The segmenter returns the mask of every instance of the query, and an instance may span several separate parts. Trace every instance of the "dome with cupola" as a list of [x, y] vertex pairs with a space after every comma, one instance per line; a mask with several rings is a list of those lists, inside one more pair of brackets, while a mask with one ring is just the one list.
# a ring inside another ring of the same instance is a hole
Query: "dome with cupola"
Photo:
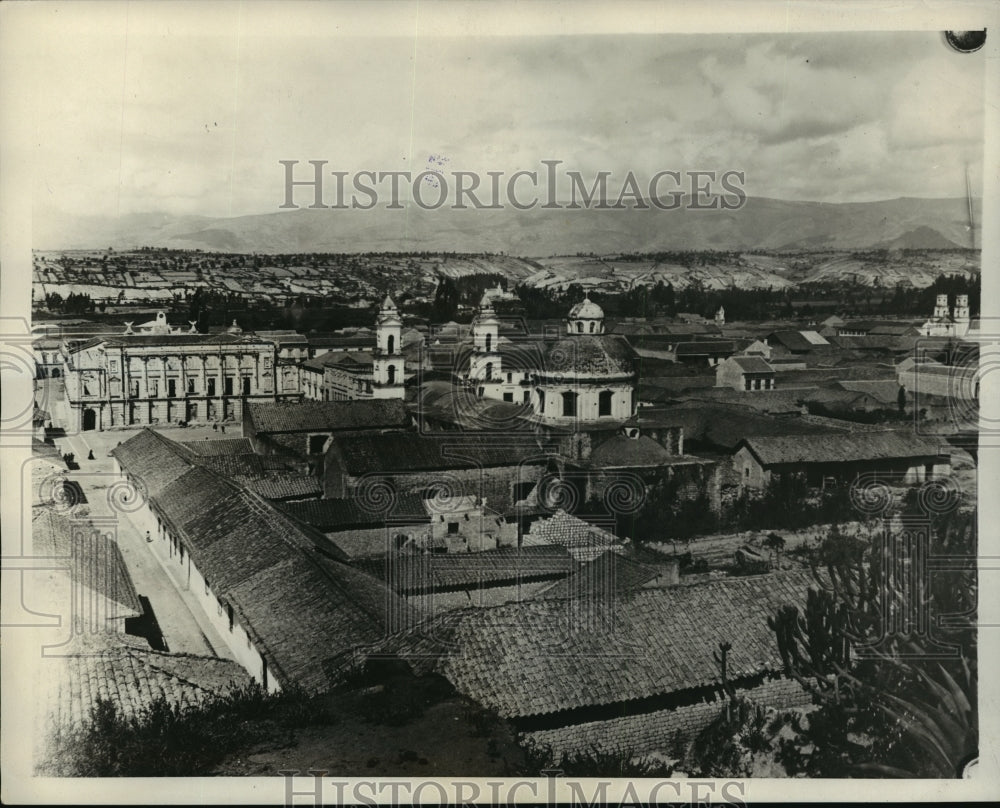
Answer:
[[602, 308], [587, 297], [572, 307], [567, 318], [567, 332], [571, 334], [604, 334], [604, 313]]

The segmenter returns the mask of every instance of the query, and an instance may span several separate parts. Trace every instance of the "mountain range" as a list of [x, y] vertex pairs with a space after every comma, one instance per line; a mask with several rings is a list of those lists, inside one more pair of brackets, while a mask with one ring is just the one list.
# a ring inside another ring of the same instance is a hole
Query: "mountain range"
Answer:
[[971, 223], [968, 199], [961, 198], [901, 198], [874, 202], [824, 203], [750, 197], [739, 210], [572, 209], [428, 210], [410, 206], [403, 210], [369, 210], [301, 209], [227, 218], [159, 213], [132, 214], [119, 217], [56, 215], [34, 217], [33, 246], [37, 249], [128, 249], [145, 246], [212, 251], [271, 253], [400, 251], [502, 252], [530, 257], [586, 253], [603, 254], [681, 250], [823, 251], [827, 250], [979, 248], [980, 200], [973, 200]]

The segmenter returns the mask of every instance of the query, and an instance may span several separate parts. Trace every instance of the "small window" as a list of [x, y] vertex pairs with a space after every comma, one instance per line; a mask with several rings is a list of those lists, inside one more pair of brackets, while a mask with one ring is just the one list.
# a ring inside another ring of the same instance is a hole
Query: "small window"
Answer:
[[595, 331], [596, 324], [595, 322], [591, 322], [589, 328], [590, 333], [594, 333]]
[[485, 349], [488, 353], [492, 348], [492, 334], [486, 334], [485, 341]]
[[459, 531], [459, 522], [449, 522], [447, 527], [448, 535], [457, 535]]
[[582, 322], [577, 322], [577, 332], [579, 333], [583, 333], [584, 328]]
[[511, 372], [508, 372], [507, 375], [507, 381], [508, 383], [512, 383], [512, 379], [513, 375]]
[[526, 404], [530, 402], [530, 391], [525, 390], [523, 394], [523, 403], [525, 403]]
[[207, 395], [212, 396], [216, 396], [216, 379], [213, 377], [207, 380]]
[[195, 391], [195, 380], [192, 376], [187, 379], [187, 392], [193, 394]]
[[233, 395], [234, 381], [233, 377], [226, 377], [224, 380], [224, 395], [230, 396]]
[[118, 370], [118, 364], [117, 360], [111, 360], [110, 363], [110, 371], [115, 374]]
[[513, 402], [513, 393], [511, 392], [506, 392], [504, 393], [503, 394], [503, 401], [508, 402]]
[[168, 379], [167, 383], [168, 387], [168, 391], [167, 393], [168, 397], [176, 397], [176, 379]]
[[750, 469], [751, 468], [747, 467], [745, 469], [745, 478], [749, 478], [750, 476]]
[[563, 403], [562, 416], [577, 416], [577, 393], [571, 391], [567, 391], [562, 394]]
[[491, 381], [493, 374], [493, 362], [488, 362], [485, 367], [486, 379]]
[[322, 435], [311, 435], [309, 439], [309, 454], [318, 454], [322, 453], [328, 436]]
[[391, 385], [395, 384], [396, 380], [396, 365], [389, 365], [387, 369], [387, 383]]
[[229, 631], [230, 629], [231, 633], [234, 629], [235, 620], [234, 619], [234, 612], [233, 608], [231, 604], [227, 604], [227, 611]]
[[242, 389], [243, 395], [251, 395], [251, 378], [248, 376], [244, 376], [242, 380]]

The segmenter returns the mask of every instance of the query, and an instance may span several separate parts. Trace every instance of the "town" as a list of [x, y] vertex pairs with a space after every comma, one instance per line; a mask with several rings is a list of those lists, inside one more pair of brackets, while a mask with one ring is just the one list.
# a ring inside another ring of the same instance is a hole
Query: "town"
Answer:
[[[845, 776], [849, 769], [811, 752], [807, 716], [833, 708], [816, 650], [822, 610], [870, 608], [845, 581], [873, 581], [900, 593], [900, 620], [968, 614], [976, 580], [957, 560], [975, 554], [980, 331], [978, 254], [956, 250], [834, 255], [703, 254], [525, 259], [504, 255], [259, 256], [145, 248], [132, 252], [36, 253], [33, 340], [36, 375], [30, 479], [34, 554], [67, 558], [64, 579], [52, 573], [49, 612], [75, 604], [66, 643], [85, 652], [46, 661], [41, 723], [48, 739], [75, 738], [99, 708], [136, 720], [158, 702], [182, 712], [212, 709], [235, 692], [326, 705], [331, 727], [295, 725], [292, 749], [258, 740], [255, 762], [205, 754], [206, 773], [257, 774], [308, 759], [348, 775], [376, 765], [381, 774], [440, 775], [455, 763], [476, 774], [536, 773], [548, 765], [584, 774], [633, 773]], [[918, 585], [878, 560], [891, 552], [909, 570], [930, 554], [956, 560]], [[949, 738], [959, 759], [975, 741], [974, 707], [965, 705]], [[921, 772], [947, 764], [917, 746], [891, 765]], [[430, 734], [434, 743], [394, 756], [399, 724]], [[971, 656], [966, 623], [956, 620], [925, 642], [954, 643]], [[163, 773], [147, 761], [121, 773]]]

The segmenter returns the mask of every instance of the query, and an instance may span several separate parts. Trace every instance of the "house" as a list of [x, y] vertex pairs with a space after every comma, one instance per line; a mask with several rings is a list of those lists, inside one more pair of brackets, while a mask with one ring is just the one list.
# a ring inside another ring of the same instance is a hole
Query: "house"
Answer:
[[283, 455], [296, 458], [318, 470], [331, 438], [337, 434], [410, 429], [412, 420], [402, 399], [352, 401], [303, 401], [248, 406], [243, 421], [243, 434], [250, 442], [257, 453], [267, 455]]
[[824, 351], [829, 351], [832, 347], [829, 341], [815, 330], [780, 330], [769, 333], [765, 341], [772, 349], [772, 355], [801, 355]]
[[765, 489], [778, 474], [802, 476], [810, 486], [820, 486], [829, 480], [850, 484], [859, 474], [874, 474], [900, 485], [918, 483], [935, 476], [950, 473], [950, 457], [939, 444], [898, 431], [867, 431], [863, 432], [847, 432], [833, 439], [824, 435], [772, 436], [747, 437], [743, 440], [733, 457], [734, 469], [745, 488]]
[[449, 497], [478, 496], [492, 509], [504, 514], [533, 490], [550, 464], [557, 462], [553, 446], [514, 436], [504, 439], [501, 435], [486, 433], [424, 433], [400, 432], [340, 434], [334, 436], [323, 460], [323, 479], [325, 495], [330, 498], [393, 496], [409, 492], [432, 493], [443, 488]]
[[141, 530], [148, 530], [155, 541], [147, 546], [164, 566], [171, 568], [193, 596], [203, 614], [225, 642], [231, 655], [265, 689], [275, 691], [297, 685], [308, 692], [321, 692], [341, 680], [360, 650], [417, 619], [414, 611], [378, 581], [341, 562], [321, 533], [289, 517], [257, 494], [207, 466], [203, 457], [147, 428], [112, 450], [117, 473], [144, 494], [130, 520]]
[[716, 369], [716, 386], [729, 388], [740, 391], [772, 390], [775, 386], [775, 379], [776, 371], [766, 360], [758, 356], [733, 356], [719, 364]]
[[402, 658], [417, 673], [439, 673], [459, 691], [508, 721], [526, 744], [550, 749], [553, 754], [588, 752], [670, 755], [670, 745], [680, 739], [689, 741], [721, 712], [727, 697], [714, 655], [722, 642], [731, 643], [726, 680], [737, 692], [766, 706], [787, 709], [810, 704], [809, 695], [794, 681], [784, 677], [784, 663], [767, 620], [786, 604], [803, 607], [813, 575], [806, 570], [738, 577], [692, 585], [638, 589], [606, 598], [540, 597], [490, 608], [467, 608], [440, 614], [426, 625], [385, 641], [376, 654]]

